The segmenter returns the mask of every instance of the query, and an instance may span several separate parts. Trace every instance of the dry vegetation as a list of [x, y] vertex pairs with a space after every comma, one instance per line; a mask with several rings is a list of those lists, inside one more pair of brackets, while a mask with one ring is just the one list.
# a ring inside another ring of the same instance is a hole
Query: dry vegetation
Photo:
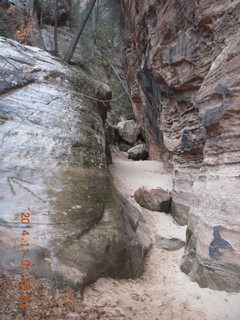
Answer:
[[39, 319], [58, 320], [72, 319], [77, 320], [94, 320], [99, 319], [103, 320], [118, 319], [126, 319], [122, 315], [114, 312], [114, 314], [109, 311], [107, 305], [97, 305], [99, 304], [91, 305], [83, 301], [80, 294], [71, 289], [66, 287], [62, 289], [52, 289], [46, 281], [34, 279], [31, 283], [31, 288], [29, 293], [31, 297], [31, 305], [27, 308], [21, 308], [20, 303], [21, 289], [20, 291], [19, 286], [21, 280], [21, 276], [7, 273], [4, 271], [0, 270], [0, 293], [1, 299], [0, 308], [1, 320], [41, 320]]

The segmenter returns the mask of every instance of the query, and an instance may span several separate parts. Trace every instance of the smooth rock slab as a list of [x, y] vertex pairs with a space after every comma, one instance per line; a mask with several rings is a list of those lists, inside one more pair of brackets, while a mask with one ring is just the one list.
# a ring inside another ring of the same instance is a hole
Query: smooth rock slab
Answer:
[[[114, 190], [106, 165], [104, 132], [102, 122], [96, 107], [88, 101], [84, 101], [79, 93], [84, 83], [77, 71], [63, 63], [58, 59], [38, 48], [23, 46], [14, 41], [0, 37], [1, 56], [0, 63], [0, 71], [3, 76], [2, 83], [7, 76], [17, 75], [12, 86], [1, 86], [0, 105], [0, 185], [1, 189], [0, 200], [0, 234], [1, 242], [0, 253], [1, 259], [0, 268], [18, 273], [22, 257], [19, 251], [20, 246], [28, 241], [30, 250], [26, 257], [32, 264], [28, 273], [53, 280], [61, 285], [67, 284], [82, 290], [85, 285], [101, 277], [134, 278], [142, 274], [144, 256], [150, 244], [149, 232], [140, 213], [134, 208]], [[29, 212], [29, 236], [22, 236], [21, 212]], [[141, 240], [144, 229], [144, 242]]]
[[138, 204], [147, 209], [153, 211], [157, 211], [169, 213], [171, 208], [170, 199], [171, 201], [171, 196], [169, 192], [159, 187], [157, 188], [148, 189], [145, 187], [140, 187], [134, 194], [134, 198]]

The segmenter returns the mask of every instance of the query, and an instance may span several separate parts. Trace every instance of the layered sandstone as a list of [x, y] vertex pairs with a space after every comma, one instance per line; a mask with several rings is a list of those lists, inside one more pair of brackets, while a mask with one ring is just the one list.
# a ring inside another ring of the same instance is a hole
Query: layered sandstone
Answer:
[[240, 197], [239, 178], [240, 166], [239, 125], [240, 121], [239, 102], [240, 85], [239, 81], [240, 61], [240, 40], [239, 25], [240, 1], [172, 0], [168, 1], [146, 0], [140, 2], [136, 0], [121, 0], [125, 18], [125, 36], [124, 65], [136, 119], [141, 123], [152, 159], [161, 159], [167, 168], [172, 167], [174, 182], [172, 212], [179, 224], [188, 223], [187, 244], [181, 268], [202, 286], [233, 291], [240, 290], [240, 243], [239, 239], [240, 225]]

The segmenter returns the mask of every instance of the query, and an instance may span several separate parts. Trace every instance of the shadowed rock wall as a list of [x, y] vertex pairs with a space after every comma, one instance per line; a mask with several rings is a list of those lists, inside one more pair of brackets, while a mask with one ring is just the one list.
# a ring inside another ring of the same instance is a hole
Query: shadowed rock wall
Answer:
[[162, 160], [167, 168], [172, 167], [174, 181], [172, 213], [180, 224], [188, 223], [187, 244], [181, 267], [183, 271], [187, 273], [202, 286], [232, 291], [240, 291], [240, 185], [239, 181], [240, 163], [240, 110], [239, 103], [240, 85], [239, 81], [240, 61], [240, 1], [173, 0], [165, 1], [149, 0], [151, 1], [121, 0], [125, 17], [124, 54], [125, 71], [131, 93], [134, 112], [137, 119], [142, 125], [152, 158]]

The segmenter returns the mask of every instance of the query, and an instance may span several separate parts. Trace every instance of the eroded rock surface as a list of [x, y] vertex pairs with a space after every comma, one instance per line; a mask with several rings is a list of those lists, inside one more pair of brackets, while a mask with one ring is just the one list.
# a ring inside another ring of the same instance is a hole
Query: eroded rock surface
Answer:
[[[0, 142], [0, 153], [1, 157], [0, 174], [1, 196], [0, 200], [1, 216], [0, 226], [1, 236], [1, 268], [12, 271], [19, 271], [22, 257], [19, 251], [22, 243], [30, 242], [30, 251], [27, 257], [31, 262], [30, 273], [65, 283], [81, 289], [87, 284], [102, 276], [134, 278], [142, 273], [143, 258], [151, 243], [148, 236], [148, 230], [140, 213], [129, 204], [128, 200], [119, 196], [112, 186], [109, 174], [106, 168], [104, 131], [101, 117], [97, 112], [97, 107], [82, 98], [80, 92], [84, 84], [77, 72], [49, 54], [37, 48], [23, 46], [14, 41], [0, 38], [1, 55], [0, 60]], [[29, 236], [22, 236], [21, 212], [30, 212]]]
[[[131, 94], [135, 116], [144, 130], [143, 134], [148, 144], [151, 158], [162, 160], [167, 168], [172, 167], [174, 183], [172, 213], [180, 224], [188, 224], [188, 240], [181, 268], [202, 286], [232, 291], [240, 291], [240, 238], [240, 188], [239, 183], [240, 161], [239, 129], [240, 121], [239, 100], [240, 86], [239, 82], [240, 60], [240, 23], [239, 19], [240, 9], [240, 1], [207, 0], [193, 1], [182, 0], [160, 1], [154, 0], [146, 1], [122, 0], [125, 22], [125, 47], [124, 56], [125, 70]], [[219, 227], [221, 237], [230, 245], [219, 249], [221, 253], [217, 259], [209, 253], [214, 236], [214, 229]]]

